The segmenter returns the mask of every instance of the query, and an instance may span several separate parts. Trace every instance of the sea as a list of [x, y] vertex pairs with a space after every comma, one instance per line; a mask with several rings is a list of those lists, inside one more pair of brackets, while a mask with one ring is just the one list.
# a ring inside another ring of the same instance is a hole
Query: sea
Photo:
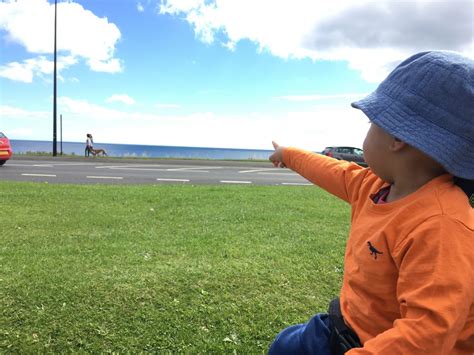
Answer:
[[[267, 160], [272, 150], [245, 149], [223, 148], [196, 147], [174, 146], [143, 145], [100, 143], [95, 143], [94, 148], [100, 148], [105, 149], [108, 155], [112, 157], [130, 157], [153, 158], [172, 158], [195, 159], [234, 160]], [[52, 141], [20, 140], [11, 139], [10, 141], [12, 148], [14, 154], [39, 153], [52, 153], [53, 145]], [[69, 155], [84, 156], [85, 147], [85, 143], [81, 142], [57, 142], [57, 154], [61, 153]]]

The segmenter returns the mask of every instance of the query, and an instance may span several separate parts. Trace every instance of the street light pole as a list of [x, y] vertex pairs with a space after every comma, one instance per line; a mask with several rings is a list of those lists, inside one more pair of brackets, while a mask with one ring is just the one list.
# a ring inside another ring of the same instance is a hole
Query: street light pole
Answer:
[[53, 102], [53, 156], [57, 156], [57, 42], [57, 0], [55, 0], [55, 4], [54, 27], [54, 92], [53, 97], [54, 95]]
[[60, 114], [60, 155], [63, 155], [63, 137], [62, 133], [63, 125], [62, 114]]

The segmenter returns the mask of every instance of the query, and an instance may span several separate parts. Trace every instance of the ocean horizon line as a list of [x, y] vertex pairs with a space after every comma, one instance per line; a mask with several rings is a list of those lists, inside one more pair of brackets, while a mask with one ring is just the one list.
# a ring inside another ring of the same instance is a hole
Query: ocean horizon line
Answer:
[[[156, 145], [134, 144], [102, 143], [94, 143], [94, 147], [105, 149], [108, 156], [115, 157], [145, 157], [170, 158], [215, 159], [248, 160], [266, 160], [273, 151], [273, 150], [242, 148], [193, 147], [185, 146], [174, 146]], [[39, 153], [50, 153], [53, 149], [53, 142], [40, 140], [24, 140], [12, 139], [10, 140], [14, 154]], [[57, 152], [73, 155], [86, 155], [85, 148], [85, 142], [77, 142], [63, 141], [62, 144], [58, 141], [57, 148]]]
[[[249, 148], [222, 147], [202, 146], [171, 145], [149, 144], [120, 143], [94, 142], [94, 145], [114, 145], [133, 146], [156, 147], [186, 148], [193, 149], [212, 149], [235, 150], [263, 151], [269, 151], [270, 153], [274, 149]], [[19, 141], [28, 142], [36, 142], [44, 144], [53, 144], [53, 142], [49, 140], [29, 139], [10, 139], [11, 142]], [[62, 144], [81, 144], [85, 146], [86, 142], [70, 141], [63, 141]], [[58, 140], [57, 145], [59, 147], [61, 143]]]

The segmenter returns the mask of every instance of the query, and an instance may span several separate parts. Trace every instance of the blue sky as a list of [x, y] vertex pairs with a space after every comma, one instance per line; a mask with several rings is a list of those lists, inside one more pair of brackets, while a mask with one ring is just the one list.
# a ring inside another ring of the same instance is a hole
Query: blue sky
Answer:
[[[96, 142], [138, 144], [270, 149], [272, 140], [318, 151], [329, 145], [348, 145], [361, 146], [368, 124], [362, 113], [349, 107], [351, 102], [370, 93], [397, 63], [415, 52], [432, 49], [455, 50], [474, 58], [474, 0], [427, 0], [397, 1], [393, 0], [329, 1], [301, 0], [160, 0], [58, 0], [58, 113], [63, 115], [63, 140], [84, 142], [86, 133], [92, 133]], [[53, 60], [53, 2], [45, 0], [2, 0], [0, 4], [0, 129], [13, 139], [52, 140]]]

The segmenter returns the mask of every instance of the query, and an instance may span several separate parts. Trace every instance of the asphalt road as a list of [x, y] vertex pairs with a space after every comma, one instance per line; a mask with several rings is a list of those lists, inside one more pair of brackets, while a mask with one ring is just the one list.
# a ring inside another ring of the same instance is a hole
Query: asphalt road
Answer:
[[141, 160], [110, 158], [89, 158], [37, 157], [15, 156], [0, 167], [0, 181], [27, 181], [57, 183], [92, 184], [213, 184], [274, 185], [311, 185], [308, 181], [288, 169], [275, 168], [268, 162], [188, 160], [179, 160], [159, 159]]

